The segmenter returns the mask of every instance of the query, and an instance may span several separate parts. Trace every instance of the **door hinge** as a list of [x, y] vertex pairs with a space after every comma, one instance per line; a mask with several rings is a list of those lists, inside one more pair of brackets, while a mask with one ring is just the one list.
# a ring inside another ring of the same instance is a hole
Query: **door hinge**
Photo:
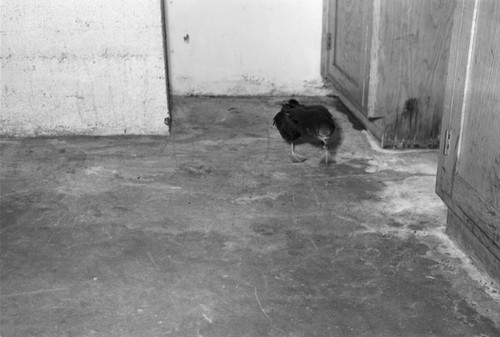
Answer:
[[448, 155], [450, 147], [451, 135], [451, 129], [450, 131], [449, 129], [445, 131], [444, 140], [443, 154], [446, 156], [447, 155]]
[[332, 42], [331, 33], [327, 33], [326, 38], [326, 50], [330, 50], [332, 45]]

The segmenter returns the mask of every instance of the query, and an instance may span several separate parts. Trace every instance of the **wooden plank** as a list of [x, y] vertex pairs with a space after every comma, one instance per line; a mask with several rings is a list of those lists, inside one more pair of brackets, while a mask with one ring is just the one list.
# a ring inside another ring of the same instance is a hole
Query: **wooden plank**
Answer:
[[[326, 41], [328, 32], [332, 34], [332, 49], [328, 51], [325, 43], [323, 46], [321, 72], [323, 77], [333, 84], [335, 88], [335, 93], [342, 101], [359, 121], [378, 139], [382, 139], [383, 135], [381, 125], [384, 121], [370, 121], [366, 116], [367, 111], [363, 104], [363, 98], [357, 100], [341, 78], [343, 76], [336, 76], [336, 72], [332, 70], [334, 62], [334, 39], [336, 32], [336, 24], [335, 20], [337, 0], [323, 0], [323, 41]], [[365, 82], [369, 80], [369, 55], [367, 50], [364, 62], [366, 67]], [[361, 27], [361, 25], [371, 25], [367, 20], [357, 20], [357, 24]], [[368, 94], [369, 86], [363, 83], [365, 92], [366, 100], [368, 99]], [[364, 15], [370, 17], [369, 12], [370, 8], [368, 5], [364, 11]], [[365, 31], [367, 42], [369, 38], [368, 26]], [[360, 2], [358, 5], [367, 5]]]
[[327, 78], [333, 82], [337, 90], [341, 91], [345, 97], [361, 111], [366, 114], [366, 108], [367, 104], [370, 56], [371, 28], [372, 1], [354, 0], [355, 1], [337, 0], [331, 0], [329, 7], [329, 31], [332, 37], [332, 50], [328, 53], [327, 74]]
[[334, 17], [335, 25], [335, 31], [332, 32], [334, 54], [333, 65], [336, 69], [344, 75], [346, 79], [354, 84], [358, 88], [362, 86], [362, 74], [360, 66], [364, 60], [363, 55], [363, 30], [364, 23], [358, 19], [363, 17], [363, 4], [361, 0], [349, 1], [337, 0], [335, 3]]
[[[492, 232], [490, 227], [483, 223], [478, 216], [478, 212], [471, 218], [467, 215], [471, 207], [463, 207], [463, 205], [459, 204], [447, 194], [444, 194], [442, 198], [445, 203], [448, 207], [448, 216], [446, 232], [470, 255], [483, 264], [485, 269], [493, 263], [500, 267], [500, 242], [496, 239], [491, 238], [496, 236]], [[489, 222], [495, 226], [495, 230], [498, 234], [498, 222]], [[450, 219], [450, 212], [455, 219]]]
[[[445, 102], [445, 112], [443, 122], [443, 136], [447, 130], [452, 135], [447, 156], [440, 152], [436, 190], [449, 208], [447, 232], [456, 239], [469, 254], [482, 263], [483, 267], [498, 278], [500, 277], [500, 150], [498, 146], [500, 142], [500, 119], [498, 107], [500, 103], [500, 64], [496, 55], [500, 54], [500, 28], [497, 24], [500, 20], [500, 7], [497, 2], [490, 0], [463, 0], [458, 5], [455, 15], [455, 27], [453, 31], [450, 62]], [[442, 152], [445, 145], [443, 141]]]
[[457, 216], [451, 209], [448, 213], [446, 233], [456, 242], [458, 246], [466, 252], [481, 270], [485, 271], [498, 282], [500, 282], [500, 260], [498, 247], [485, 245], [488, 240], [485, 236], [474, 224], [470, 219], [466, 222], [462, 221], [464, 215]]
[[368, 118], [382, 118], [386, 116], [386, 112], [376, 109], [377, 97], [377, 89], [379, 77], [378, 71], [380, 59], [381, 42], [380, 35], [380, 25], [382, 20], [381, 9], [381, 0], [373, 0], [372, 27], [372, 31], [370, 51], [370, 69], [368, 91], [367, 114]]
[[[442, 200], [455, 215], [462, 219], [470, 218], [470, 223], [471, 231], [473, 231], [472, 227], [477, 227], [484, 235], [485, 240], [480, 240], [484, 245], [489, 246], [493, 243], [497, 248], [495, 248], [495, 254], [500, 260], [500, 243], [497, 237], [496, 233], [498, 233], [498, 223], [492, 222], [484, 223], [480, 219], [478, 220], [479, 211], [475, 212], [475, 214], [472, 214], [472, 219], [466, 212], [470, 211], [470, 206], [466, 207], [457, 203], [455, 199], [453, 199], [447, 194], [443, 194]], [[491, 224], [495, 225], [492, 228]]]
[[[462, 111], [462, 107], [464, 103], [464, 95], [466, 86], [467, 72], [470, 56], [469, 51], [472, 46], [473, 38], [473, 19], [476, 2], [468, 0], [462, 0], [458, 2], [454, 12], [454, 21], [455, 23], [451, 38], [450, 57], [449, 61], [444, 104], [444, 111], [442, 119], [440, 149], [440, 155], [438, 159], [438, 168], [436, 186], [436, 192], [443, 199], [451, 197], [454, 175], [456, 171], [456, 167]], [[444, 151], [445, 141], [444, 137], [447, 130], [449, 130], [451, 138], [450, 140], [448, 154], [444, 156]]]
[[334, 0], [323, 0], [323, 5], [322, 28], [322, 37], [321, 60], [321, 72], [322, 76], [326, 78], [328, 76], [327, 72], [328, 70], [329, 58], [330, 60], [329, 54], [331, 53], [326, 47], [327, 36], [330, 32], [330, 2]]
[[468, 85], [466, 89], [466, 100], [462, 111], [467, 112], [462, 115], [460, 139], [460, 146], [458, 150], [458, 163], [456, 167], [457, 174], [470, 184], [486, 201], [500, 210], [500, 62], [498, 58], [500, 54], [500, 7], [497, 2], [489, 0], [479, 1], [477, 12], [477, 22], [475, 26], [475, 37], [471, 60]]
[[[457, 176], [454, 182], [452, 198], [454, 204], [475, 223], [475, 227], [479, 228], [489, 239], [495, 246], [500, 246], [500, 210], [486, 201], [483, 197], [479, 195], [475, 188], [462, 178], [463, 177]], [[489, 241], [484, 243], [490, 245]]]
[[380, 29], [378, 58], [383, 61], [378, 62], [377, 78], [371, 80], [377, 81], [376, 101], [371, 116], [385, 116], [385, 126], [384, 147], [407, 148], [417, 147], [426, 148], [438, 148], [444, 99], [455, 2], [447, 0], [421, 1], [407, 0], [387, 0], [382, 2], [381, 12], [383, 20], [380, 24]]

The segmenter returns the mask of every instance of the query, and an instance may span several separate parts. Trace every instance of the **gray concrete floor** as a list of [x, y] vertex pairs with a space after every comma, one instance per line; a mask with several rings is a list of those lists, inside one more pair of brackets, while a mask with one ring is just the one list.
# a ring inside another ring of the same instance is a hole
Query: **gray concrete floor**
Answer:
[[321, 164], [322, 150], [306, 144], [298, 146], [296, 151], [311, 158], [302, 164], [290, 163], [290, 149], [270, 123], [282, 98], [174, 98], [173, 133], [170, 137], [74, 137], [1, 140], [1, 336], [478, 336], [500, 336], [500, 297], [496, 286], [471, 263], [444, 234], [446, 208], [434, 192], [437, 151], [394, 153], [377, 150], [336, 106], [334, 98], [304, 98], [304, 103], [319, 102], [329, 106], [341, 128], [331, 149], [335, 154], [335, 163]]

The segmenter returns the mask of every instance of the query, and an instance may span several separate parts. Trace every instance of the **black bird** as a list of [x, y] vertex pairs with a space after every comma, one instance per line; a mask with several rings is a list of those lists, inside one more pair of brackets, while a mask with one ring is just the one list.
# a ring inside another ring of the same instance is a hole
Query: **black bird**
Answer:
[[296, 99], [291, 99], [286, 103], [282, 104], [281, 111], [273, 118], [273, 123], [277, 128], [283, 139], [289, 144], [291, 144], [292, 152], [292, 162], [302, 162], [308, 159], [295, 153], [295, 146], [298, 141], [305, 141], [311, 143], [322, 143], [325, 153], [325, 160], [328, 164], [328, 150], [327, 145], [328, 141], [333, 134], [336, 128], [335, 123], [331, 114], [323, 105], [302, 105]]

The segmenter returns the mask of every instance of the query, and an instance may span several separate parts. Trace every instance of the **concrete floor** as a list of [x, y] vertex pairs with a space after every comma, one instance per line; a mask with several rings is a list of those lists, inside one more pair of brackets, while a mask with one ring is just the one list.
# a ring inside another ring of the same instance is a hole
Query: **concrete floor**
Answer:
[[332, 147], [336, 161], [328, 166], [320, 162], [322, 150], [306, 144], [297, 147], [297, 152], [311, 159], [301, 164], [290, 163], [290, 148], [270, 124], [281, 98], [178, 98], [174, 98], [173, 133], [170, 137], [43, 138], [1, 141], [1, 336], [409, 336], [500, 336], [500, 297], [497, 287], [468, 260], [444, 234], [446, 209], [434, 192], [437, 151], [394, 154], [371, 146], [365, 133], [336, 108], [334, 98], [306, 98], [304, 102], [321, 102], [330, 108], [342, 129]]

